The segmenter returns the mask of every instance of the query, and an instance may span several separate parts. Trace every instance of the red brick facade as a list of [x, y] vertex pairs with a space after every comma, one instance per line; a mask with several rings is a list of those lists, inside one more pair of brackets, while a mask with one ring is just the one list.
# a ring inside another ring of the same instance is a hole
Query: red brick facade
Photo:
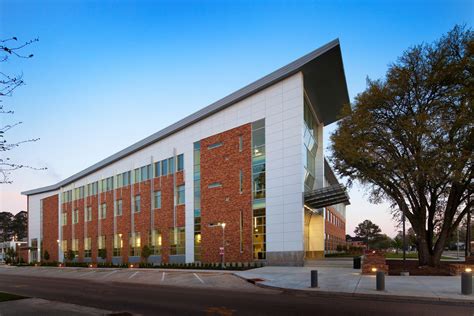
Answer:
[[58, 195], [54, 195], [43, 199], [43, 214], [42, 223], [43, 225], [42, 230], [43, 234], [42, 257], [44, 256], [44, 252], [47, 251], [50, 257], [49, 261], [58, 261], [58, 245], [57, 241], [59, 237], [58, 234]]
[[[201, 140], [201, 206], [202, 262], [218, 262], [222, 259], [219, 254], [219, 249], [223, 244], [223, 233], [221, 227], [210, 227], [210, 225], [220, 222], [226, 223], [225, 230], [225, 262], [245, 262], [252, 261], [252, 234], [251, 159], [251, 124], [247, 124]], [[240, 171], [242, 171], [243, 178], [242, 192], [240, 188]], [[213, 148], [207, 147], [217, 143], [221, 143], [221, 147]], [[220, 183], [222, 187], [208, 187], [214, 183]], [[242, 137], [242, 146], [240, 151], [240, 137]], [[242, 231], [241, 228], [241, 215], [242, 217]]]
[[346, 244], [345, 237], [346, 232], [345, 231], [345, 220], [335, 209], [331, 207], [326, 207], [325, 226], [325, 251], [332, 251], [337, 250], [337, 246], [340, 245], [342, 246]]

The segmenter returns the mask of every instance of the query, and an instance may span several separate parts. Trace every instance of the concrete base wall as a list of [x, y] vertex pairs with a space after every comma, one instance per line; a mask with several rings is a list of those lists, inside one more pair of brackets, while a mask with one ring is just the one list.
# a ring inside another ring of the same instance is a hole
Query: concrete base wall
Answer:
[[267, 252], [266, 256], [267, 258], [267, 265], [274, 266], [304, 266], [304, 255], [305, 255], [304, 251], [282, 251], [280, 252]]

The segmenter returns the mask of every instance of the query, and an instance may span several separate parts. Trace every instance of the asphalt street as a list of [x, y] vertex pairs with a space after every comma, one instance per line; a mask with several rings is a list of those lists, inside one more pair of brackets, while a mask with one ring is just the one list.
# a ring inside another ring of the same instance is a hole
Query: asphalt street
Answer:
[[474, 316], [474, 306], [450, 303], [430, 302], [398, 301], [388, 298], [372, 299], [334, 295], [317, 297], [298, 294], [291, 292], [269, 291], [262, 289], [247, 292], [222, 289], [182, 287], [166, 285], [139, 284], [115, 282], [98, 282], [91, 280], [0, 274], [0, 291], [82, 305], [120, 312], [127, 312], [145, 315], [301, 315], [438, 315]]

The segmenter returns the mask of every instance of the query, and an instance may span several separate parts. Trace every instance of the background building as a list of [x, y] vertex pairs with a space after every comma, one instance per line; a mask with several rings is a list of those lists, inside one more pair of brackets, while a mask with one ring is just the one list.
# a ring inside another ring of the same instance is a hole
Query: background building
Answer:
[[339, 42], [335, 40], [145, 139], [54, 185], [24, 192], [28, 196], [30, 261], [36, 260], [47, 251], [51, 260], [62, 261], [66, 252], [72, 251], [78, 261], [138, 262], [144, 244], [152, 248], [151, 262], [219, 262], [224, 254], [226, 262], [243, 262], [263, 260], [270, 264], [302, 265], [305, 258], [319, 257], [345, 237], [345, 206], [349, 201], [344, 187], [338, 183], [323, 156], [323, 127], [336, 121], [343, 105], [349, 102]]

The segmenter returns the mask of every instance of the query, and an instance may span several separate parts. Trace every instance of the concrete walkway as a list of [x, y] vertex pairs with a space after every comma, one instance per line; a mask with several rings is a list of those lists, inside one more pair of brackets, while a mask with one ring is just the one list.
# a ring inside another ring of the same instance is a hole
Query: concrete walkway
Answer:
[[[410, 276], [406, 277], [398, 276], [386, 276], [385, 283], [386, 291], [376, 291], [376, 281], [375, 276], [369, 275], [360, 275], [362, 271], [338, 266], [332, 267], [326, 265], [324, 266], [298, 267], [266, 267], [243, 271], [236, 272], [235, 274], [248, 280], [252, 280], [258, 285], [262, 285], [268, 287], [298, 290], [303, 290], [311, 292], [331, 292], [344, 293], [355, 296], [367, 296], [379, 295], [399, 297], [411, 297], [421, 299], [425, 299], [443, 301], [453, 301], [470, 303], [474, 304], [474, 295], [465, 296], [461, 294], [461, 280], [460, 276]], [[318, 270], [318, 288], [310, 288], [310, 270]]]

